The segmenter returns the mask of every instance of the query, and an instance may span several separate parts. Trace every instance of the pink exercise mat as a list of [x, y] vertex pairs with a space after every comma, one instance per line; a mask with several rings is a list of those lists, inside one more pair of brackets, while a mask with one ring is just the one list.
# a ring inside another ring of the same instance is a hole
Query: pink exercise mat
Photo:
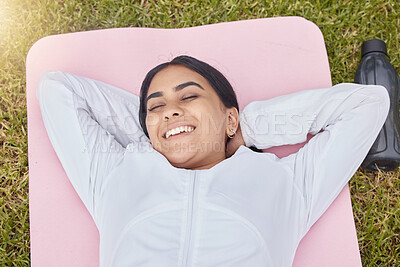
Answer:
[[[89, 214], [70, 183], [51, 145], [43, 124], [36, 96], [36, 89], [40, 77], [45, 70], [60, 70], [84, 76], [105, 82], [137, 94], [147, 71], [156, 65], [169, 60], [178, 55], [187, 54], [198, 58], [216, 67], [227, 77], [236, 91], [241, 109], [254, 100], [260, 100], [305, 89], [321, 88], [331, 86], [330, 70], [323, 37], [316, 25], [302, 18], [296, 17], [281, 17], [224, 23], [190, 28], [178, 29], [127, 28], [92, 31], [51, 36], [42, 39], [35, 43], [29, 52], [27, 59], [28, 142], [29, 146], [29, 168], [30, 172], [29, 191], [31, 239], [31, 266], [98, 266], [99, 237], [96, 227]], [[326, 267], [349, 266], [361, 266], [361, 263], [348, 186], [346, 186], [331, 206], [303, 239], [297, 251], [293, 266], [322, 266]], [[275, 148], [268, 150], [281, 157], [297, 151], [300, 145]]]

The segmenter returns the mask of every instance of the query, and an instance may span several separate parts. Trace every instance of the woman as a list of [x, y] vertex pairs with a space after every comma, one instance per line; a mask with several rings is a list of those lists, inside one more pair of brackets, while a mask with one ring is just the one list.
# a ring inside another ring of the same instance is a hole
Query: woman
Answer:
[[[50, 72], [42, 76], [37, 93], [49, 137], [72, 184], [90, 212], [100, 232], [100, 266], [291, 266], [300, 240], [330, 205], [360, 165], [383, 125], [389, 108], [389, 99], [385, 87], [343, 84], [330, 88], [309, 90], [264, 101], [251, 102], [240, 114], [234, 92], [224, 76], [208, 64], [187, 56], [181, 56], [150, 71], [143, 82], [140, 98], [107, 84], [66, 73]], [[270, 153], [257, 153], [246, 147], [254, 146], [260, 149], [305, 141], [308, 133], [316, 135], [296, 153], [280, 159]]]

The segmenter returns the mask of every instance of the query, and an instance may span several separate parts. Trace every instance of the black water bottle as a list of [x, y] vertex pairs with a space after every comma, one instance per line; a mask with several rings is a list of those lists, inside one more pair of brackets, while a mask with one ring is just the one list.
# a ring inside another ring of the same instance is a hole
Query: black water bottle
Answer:
[[399, 99], [400, 81], [399, 75], [391, 64], [388, 56], [385, 42], [375, 39], [363, 42], [361, 51], [362, 55], [362, 60], [355, 74], [354, 82], [360, 84], [371, 84], [384, 86], [388, 91], [390, 98], [390, 108], [389, 113], [384, 125], [366, 157], [361, 166], [366, 170], [375, 171], [379, 169], [386, 171], [394, 170], [400, 166], [400, 147], [399, 143], [400, 139]]

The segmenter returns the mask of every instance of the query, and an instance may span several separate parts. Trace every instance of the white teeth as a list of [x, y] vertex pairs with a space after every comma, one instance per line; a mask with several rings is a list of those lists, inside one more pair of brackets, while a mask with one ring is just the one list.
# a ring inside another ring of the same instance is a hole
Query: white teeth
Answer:
[[171, 137], [170, 136], [178, 134], [182, 132], [192, 132], [194, 129], [194, 127], [188, 126], [182, 126], [175, 128], [168, 131], [167, 130], [166, 137], [167, 138]]

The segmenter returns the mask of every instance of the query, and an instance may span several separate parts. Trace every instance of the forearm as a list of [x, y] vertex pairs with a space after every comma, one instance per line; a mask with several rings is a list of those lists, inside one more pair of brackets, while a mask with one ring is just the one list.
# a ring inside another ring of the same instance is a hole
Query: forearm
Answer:
[[[308, 133], [315, 134], [339, 120], [343, 114], [350, 112], [357, 106], [365, 104], [369, 98], [382, 98], [383, 91], [375, 86], [369, 86], [353, 84], [340, 84], [329, 88], [308, 90], [278, 97], [269, 100], [252, 102], [240, 113], [240, 122], [244, 140], [247, 146], [253, 145], [262, 149], [275, 146], [300, 143], [306, 141]], [[353, 116], [352, 119], [357, 120], [357, 116]]]
[[85, 102], [86, 105], [77, 108], [85, 109], [87, 105], [87, 111], [101, 127], [114, 136], [117, 141], [124, 147], [131, 142], [147, 142], [148, 140], [142, 130], [138, 120], [139, 102], [139, 98], [135, 95], [123, 90], [110, 85], [95, 80], [68, 73], [58, 71], [56, 72], [48, 72], [43, 75], [43, 79], [62, 86], [55, 86], [54, 89], [68, 90], [78, 98]]

